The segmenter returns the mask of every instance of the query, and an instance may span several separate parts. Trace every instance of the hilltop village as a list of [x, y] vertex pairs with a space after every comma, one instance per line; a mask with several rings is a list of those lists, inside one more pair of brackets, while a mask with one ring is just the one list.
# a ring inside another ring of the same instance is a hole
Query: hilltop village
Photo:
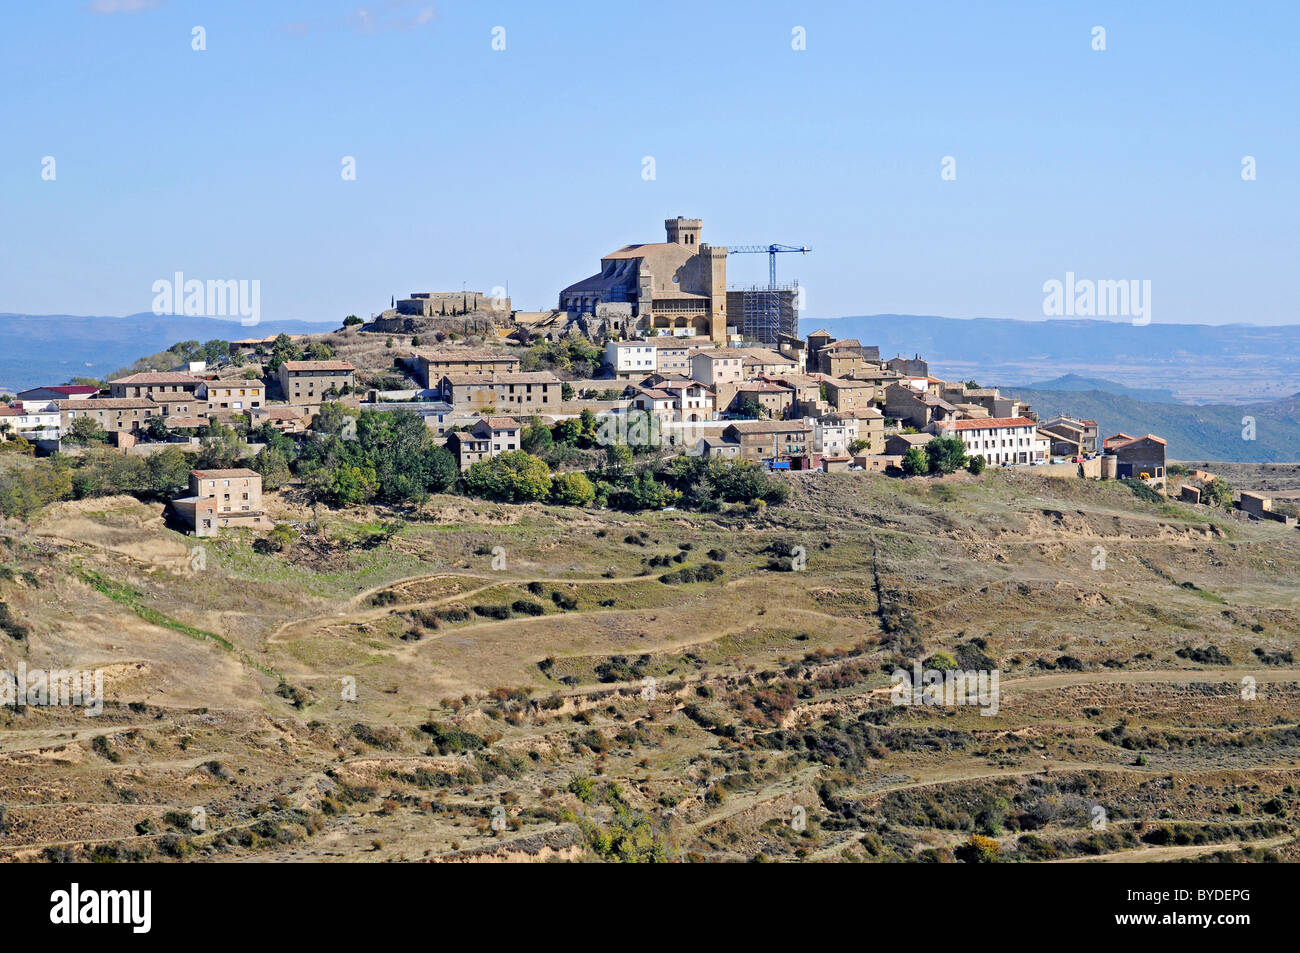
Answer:
[[[1156, 494], [1168, 493], [1164, 440], [1152, 434], [1102, 434], [1098, 421], [1058, 415], [1042, 420], [1032, 407], [992, 387], [934, 377], [921, 354], [884, 356], [876, 346], [818, 330], [798, 336], [798, 287], [728, 288], [727, 249], [702, 243], [700, 219], [667, 219], [665, 242], [623, 245], [602, 258], [597, 273], [560, 290], [556, 309], [516, 312], [506, 297], [468, 291], [413, 293], [367, 321], [352, 315], [333, 334], [182, 343], [109, 380], [52, 384], [23, 391], [0, 406], [5, 449], [60, 456], [112, 451], [135, 462], [127, 478], [72, 472], [70, 488], [46, 491], [54, 498], [95, 494], [95, 482], [142, 482], [156, 494], [171, 494], [171, 514], [198, 536], [233, 527], [273, 528], [262, 503], [262, 490], [301, 482], [327, 503], [401, 502], [449, 489], [509, 501], [537, 500], [640, 508], [782, 500], [781, 472], [867, 471], [896, 477], [1025, 466], [1060, 477], [1133, 480]], [[1199, 474], [1178, 487], [1183, 499], [1226, 502], [1212, 474]], [[1251, 501], [1257, 515], [1275, 518], [1265, 501]], [[705, 485], [716, 491], [707, 501], [696, 499]]]

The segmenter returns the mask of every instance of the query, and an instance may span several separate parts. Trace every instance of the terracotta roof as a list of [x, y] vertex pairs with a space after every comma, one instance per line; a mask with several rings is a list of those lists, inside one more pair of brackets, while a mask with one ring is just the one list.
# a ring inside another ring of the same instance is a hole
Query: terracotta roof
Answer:
[[255, 408], [250, 409], [250, 415], [255, 416], [260, 416], [264, 415], [272, 419], [279, 420], [288, 420], [301, 419], [302, 415], [297, 410], [290, 406], [285, 405]]
[[745, 355], [742, 349], [722, 348], [707, 348], [696, 352], [691, 358], [704, 356], [712, 360], [736, 358], [743, 359]]
[[654, 337], [645, 339], [639, 342], [659, 348], [681, 348], [700, 347], [699, 343], [694, 343], [691, 336], [658, 335]]
[[478, 349], [463, 349], [459, 350], [423, 351], [412, 352], [415, 357], [434, 363], [461, 362], [517, 362], [521, 359], [518, 354], [512, 354], [501, 351]]
[[443, 376], [454, 386], [472, 385], [519, 384], [539, 383], [548, 384], [560, 384], [560, 379], [550, 372], [542, 371], [535, 372], [523, 372], [488, 375], [462, 374], [447, 374]]
[[138, 398], [96, 398], [61, 401], [55, 401], [61, 410], [113, 410], [162, 408], [162, 404], [146, 397]]
[[1116, 438], [1109, 438], [1106, 442], [1108, 448], [1112, 450], [1119, 449], [1139, 442], [1145, 440], [1149, 440], [1157, 443], [1163, 446], [1167, 445], [1167, 441], [1164, 439], [1149, 433], [1139, 437], [1135, 437], [1116, 443], [1111, 443]]
[[738, 393], [745, 392], [788, 393], [792, 388], [773, 383], [765, 380], [745, 382], [738, 387]]
[[259, 378], [213, 378], [203, 381], [208, 388], [216, 387], [266, 387], [265, 382]]
[[261, 477], [258, 472], [245, 468], [232, 468], [230, 469], [198, 470], [191, 471], [191, 475], [196, 476], [201, 479], [219, 479], [253, 477]]
[[655, 250], [674, 247], [672, 243], [651, 243], [626, 245], [609, 254], [602, 256], [602, 260], [640, 258]]
[[995, 429], [1019, 427], [1037, 427], [1036, 421], [1023, 416], [1008, 418], [981, 418], [957, 420], [938, 423], [937, 426], [946, 430], [956, 430], [961, 431], [983, 429]]
[[208, 421], [202, 418], [190, 416], [169, 416], [164, 419], [165, 425], [170, 428], [189, 429], [193, 428], [195, 429], [208, 426]]
[[745, 358], [746, 362], [765, 364], [779, 363], [784, 364], [792, 364], [796, 363], [793, 359], [767, 348], [748, 348]]
[[483, 418], [483, 422], [494, 430], [515, 429], [520, 429], [522, 424], [510, 417], [495, 416], [491, 417]]
[[318, 371], [337, 370], [352, 371], [356, 369], [349, 361], [331, 360], [324, 361], [285, 361], [282, 366], [291, 371]]
[[883, 419], [884, 415], [880, 411], [873, 407], [864, 407], [850, 410], [838, 411], [834, 411], [824, 416], [830, 417], [864, 419]]
[[143, 372], [110, 381], [110, 384], [119, 385], [149, 385], [198, 384], [201, 379], [194, 375], [186, 372]]

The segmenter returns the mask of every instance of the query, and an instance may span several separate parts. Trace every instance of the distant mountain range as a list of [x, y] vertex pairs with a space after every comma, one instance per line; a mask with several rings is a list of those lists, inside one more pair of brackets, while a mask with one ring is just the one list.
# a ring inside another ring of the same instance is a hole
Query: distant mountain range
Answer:
[[[1043, 418], [1061, 412], [1097, 420], [1104, 436], [1121, 431], [1137, 435], [1150, 432], [1167, 439], [1169, 458], [1255, 462], [1300, 462], [1300, 326], [1202, 325], [1150, 325], [1084, 320], [1023, 321], [986, 318], [963, 320], [931, 316], [876, 315], [802, 322], [804, 334], [821, 327], [838, 337], [858, 338], [864, 345], [879, 345], [883, 357], [919, 354], [929, 361], [932, 375], [951, 380], [974, 380], [1027, 400]], [[1247, 417], [1254, 419], [1254, 440], [1243, 439]]]
[[879, 345], [883, 357], [919, 354], [927, 359], [935, 376], [1005, 385], [1023, 384], [1070, 375], [1114, 381], [1133, 392], [1164, 391], [1187, 403], [1251, 403], [1281, 398], [1300, 391], [1300, 325], [1269, 327], [1249, 325], [1147, 325], [1095, 320], [1024, 321], [992, 318], [958, 319], [929, 316], [887, 314], [801, 321], [804, 333], [823, 327], [838, 337], [859, 338], [864, 345]]
[[1136, 400], [1163, 403], [1180, 403], [1170, 390], [1127, 387], [1116, 382], [1094, 378], [1087, 378], [1074, 374], [1066, 374], [1056, 379], [1024, 385], [1037, 391], [1098, 391], [1130, 397]]
[[[1249, 404], [1226, 404], [1192, 405], [1137, 399], [1126, 394], [1098, 389], [1081, 390], [1028, 388], [1012, 386], [1002, 390], [1029, 402], [1042, 420], [1056, 413], [1097, 420], [1104, 437], [1121, 431], [1136, 436], [1150, 432], [1166, 439], [1169, 459], [1280, 463], [1300, 461], [1300, 393], [1278, 400]], [[1254, 418], [1253, 431], [1248, 426], [1248, 418]], [[1244, 438], [1253, 432], [1253, 440]]]
[[62, 383], [76, 376], [101, 377], [181, 341], [260, 337], [282, 333], [319, 333], [337, 328], [340, 322], [271, 321], [244, 327], [238, 321], [146, 313], [120, 317], [53, 315], [23, 315], [0, 313], [0, 392], [12, 393], [29, 387]]

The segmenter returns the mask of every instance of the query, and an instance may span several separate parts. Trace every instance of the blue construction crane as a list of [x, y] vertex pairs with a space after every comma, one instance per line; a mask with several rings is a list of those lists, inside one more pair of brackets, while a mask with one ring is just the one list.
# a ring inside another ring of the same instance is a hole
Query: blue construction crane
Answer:
[[787, 253], [794, 252], [806, 254], [812, 250], [806, 246], [796, 246], [777, 244], [767, 245], [748, 245], [728, 246], [729, 254], [739, 254], [764, 253], [769, 255], [769, 289], [775, 290], [777, 286], [776, 275], [776, 254], [781, 253]]

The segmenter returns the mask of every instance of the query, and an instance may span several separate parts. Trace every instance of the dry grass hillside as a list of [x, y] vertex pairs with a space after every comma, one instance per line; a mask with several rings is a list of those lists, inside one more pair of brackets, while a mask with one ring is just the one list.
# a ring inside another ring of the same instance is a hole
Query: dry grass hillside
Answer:
[[[0, 589], [11, 634], [0, 635], [0, 668], [102, 669], [108, 701], [101, 715], [41, 706], [0, 709], [0, 856], [5, 859], [514, 860], [861, 860], [1297, 859], [1300, 760], [1300, 532], [1279, 524], [1243, 523], [1196, 507], [1141, 502], [1125, 486], [992, 473], [903, 481], [860, 473], [795, 476], [792, 502], [782, 507], [637, 515], [437, 498], [413, 512], [319, 511], [273, 497], [274, 516], [298, 523], [303, 535], [285, 552], [263, 552], [250, 534], [197, 542], [163, 526], [161, 508], [118, 497], [60, 504], [0, 534]], [[1000, 673], [997, 714], [962, 706], [892, 706], [888, 673], [921, 660]]]

